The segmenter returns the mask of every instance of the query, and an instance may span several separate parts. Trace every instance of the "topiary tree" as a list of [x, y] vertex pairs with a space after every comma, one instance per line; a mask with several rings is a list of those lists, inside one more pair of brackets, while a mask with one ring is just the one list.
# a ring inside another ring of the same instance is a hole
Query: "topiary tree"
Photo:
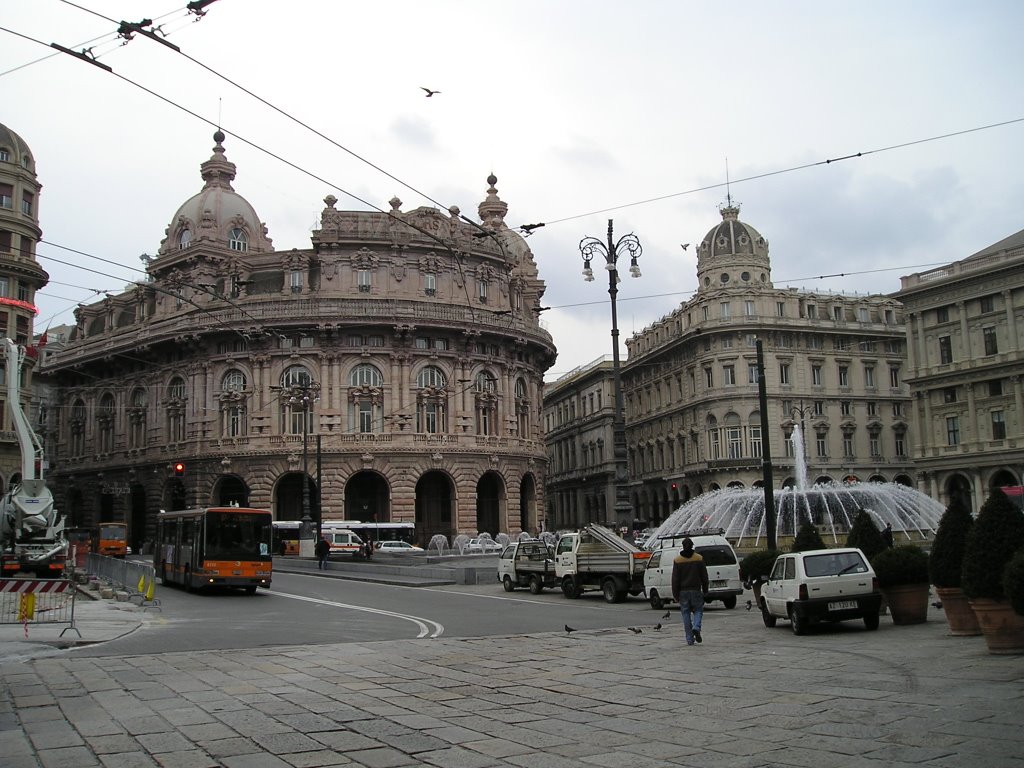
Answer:
[[860, 509], [856, 514], [847, 537], [846, 546], [860, 549], [867, 559], [871, 561], [879, 553], [886, 548], [883, 538], [871, 515], [866, 510]]
[[941, 518], [932, 546], [929, 558], [929, 569], [930, 583], [937, 587], [948, 588], [959, 588], [961, 584], [963, 562], [967, 539], [974, 522], [970, 512], [959, 493], [953, 499]]
[[780, 552], [776, 550], [759, 550], [749, 554], [741, 560], [739, 568], [741, 581], [748, 583], [761, 576], [769, 575]]
[[790, 552], [799, 552], [826, 548], [826, 544], [819, 534], [815, 525], [810, 522], [804, 522], [801, 526], [796, 535]]
[[1024, 547], [1024, 514], [1017, 510], [999, 488], [993, 490], [982, 506], [967, 539], [962, 570], [961, 588], [969, 598], [984, 598], [999, 600], [1004, 599], [1003, 580], [1004, 570], [1016, 551]]
[[1010, 560], [1004, 570], [1003, 579], [1003, 585], [1006, 596], [1017, 614], [1024, 615], [1024, 549], [1020, 549]]
[[881, 588], [928, 583], [928, 555], [921, 549], [913, 544], [889, 548], [885, 548], [874, 556], [870, 561]]

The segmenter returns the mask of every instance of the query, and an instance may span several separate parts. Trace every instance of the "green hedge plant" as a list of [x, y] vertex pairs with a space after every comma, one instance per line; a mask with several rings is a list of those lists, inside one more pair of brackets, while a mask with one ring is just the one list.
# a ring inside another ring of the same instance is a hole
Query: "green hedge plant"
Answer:
[[933, 541], [929, 558], [929, 573], [931, 584], [943, 588], [961, 588], [963, 563], [967, 540], [974, 521], [968, 508], [960, 496], [956, 496], [943, 514]]
[[861, 508], [856, 514], [847, 537], [846, 546], [860, 549], [866, 558], [870, 561], [879, 553], [886, 548], [883, 538], [870, 513]]
[[1024, 514], [1013, 505], [999, 488], [993, 490], [982, 506], [967, 539], [962, 570], [961, 588], [968, 597], [974, 599], [983, 598], [999, 600], [1004, 599], [1003, 580], [1004, 570], [1016, 551], [1024, 547]]
[[881, 588], [920, 584], [928, 584], [929, 579], [928, 570], [928, 555], [920, 548], [912, 544], [883, 549], [870, 561]]
[[769, 575], [780, 552], [776, 550], [770, 550], [766, 549], [753, 552], [741, 559], [739, 569], [741, 579], [747, 584], [760, 577]]
[[795, 537], [790, 552], [798, 552], [825, 549], [826, 545], [818, 532], [816, 526], [809, 522], [804, 522], [800, 527]]
[[1017, 614], [1024, 615], [1024, 549], [1019, 549], [1007, 564], [1003, 574], [1003, 586], [1005, 594]]

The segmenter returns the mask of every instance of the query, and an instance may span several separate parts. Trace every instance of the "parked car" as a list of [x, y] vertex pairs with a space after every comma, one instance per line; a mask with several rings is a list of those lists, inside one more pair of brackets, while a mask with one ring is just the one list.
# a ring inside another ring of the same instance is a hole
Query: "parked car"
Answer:
[[502, 545], [489, 538], [471, 538], [463, 551], [470, 554], [480, 554], [497, 553], [502, 551]]
[[861, 618], [869, 631], [879, 627], [879, 611], [882, 598], [874, 572], [862, 552], [855, 548], [814, 550], [783, 554], [777, 558], [769, 578], [761, 587], [761, 610], [765, 627], [774, 627], [778, 618], [789, 619], [794, 634], [803, 635], [811, 624], [821, 621], [835, 622]]
[[[694, 543], [694, 549], [703, 559], [707, 568], [709, 581], [709, 592], [705, 596], [706, 602], [720, 600], [728, 610], [736, 606], [738, 597], [743, 591], [736, 554], [728, 540], [722, 535], [695, 535], [690, 537]], [[672, 602], [671, 578], [674, 560], [681, 551], [681, 539], [663, 542], [663, 547], [653, 550], [644, 575], [644, 589], [652, 608], [658, 610]]]
[[388, 540], [375, 543], [375, 551], [385, 553], [396, 553], [400, 554], [409, 553], [420, 553], [424, 552], [423, 548], [416, 546], [404, 541], [396, 540]]

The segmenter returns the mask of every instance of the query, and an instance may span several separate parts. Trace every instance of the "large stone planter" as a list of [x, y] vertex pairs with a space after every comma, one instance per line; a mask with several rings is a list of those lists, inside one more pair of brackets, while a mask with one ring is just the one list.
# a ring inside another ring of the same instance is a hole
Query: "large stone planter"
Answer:
[[950, 634], [954, 636], [976, 636], [982, 633], [975, 614], [961, 588], [936, 587], [935, 590], [944, 610], [950, 630]]
[[1024, 654], [1024, 617], [1016, 613], [1008, 601], [979, 598], [969, 600], [970, 606], [974, 611], [990, 654]]
[[926, 622], [928, 604], [929, 586], [926, 582], [921, 584], [901, 585], [882, 588], [894, 625], [906, 625]]

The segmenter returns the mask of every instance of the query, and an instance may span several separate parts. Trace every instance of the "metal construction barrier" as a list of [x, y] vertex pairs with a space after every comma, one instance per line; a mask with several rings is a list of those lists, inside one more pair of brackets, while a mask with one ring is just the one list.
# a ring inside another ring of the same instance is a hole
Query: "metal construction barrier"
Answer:
[[75, 602], [76, 590], [73, 581], [69, 579], [0, 579], [0, 624], [23, 624], [26, 639], [31, 625], [46, 624], [69, 624], [59, 636], [72, 629], [81, 638], [81, 633], [75, 626]]
[[89, 553], [86, 559], [85, 569], [88, 574], [99, 577], [109, 583], [119, 586], [129, 593], [129, 600], [139, 599], [143, 607], [160, 607], [160, 601], [155, 596], [155, 569], [151, 563], [134, 562], [126, 559], [109, 557], [93, 553]]

